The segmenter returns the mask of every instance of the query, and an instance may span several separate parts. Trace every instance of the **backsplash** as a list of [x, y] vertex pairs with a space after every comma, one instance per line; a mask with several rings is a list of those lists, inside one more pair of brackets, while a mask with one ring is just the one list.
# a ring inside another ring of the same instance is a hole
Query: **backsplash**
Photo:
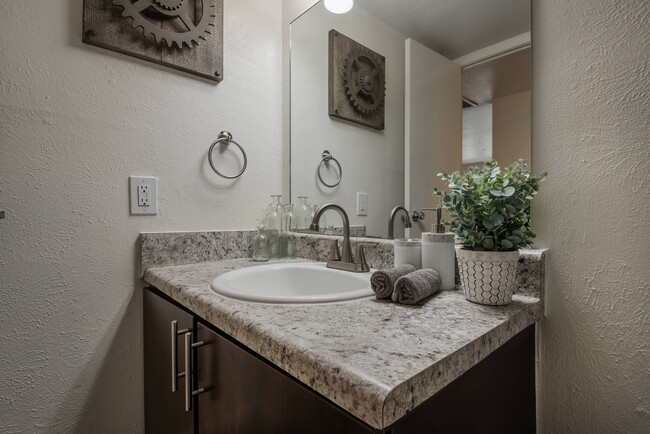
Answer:
[[[253, 230], [240, 230], [236, 231], [178, 232], [144, 233], [140, 234], [141, 248], [140, 278], [144, 275], [144, 271], [149, 268], [242, 258], [252, 256], [252, 240], [257, 232]], [[516, 282], [516, 294], [543, 299], [545, 257], [546, 249], [521, 249]], [[329, 259], [331, 240], [340, 239], [338, 236], [292, 233], [295, 239], [295, 257], [324, 262]], [[392, 240], [363, 238], [351, 238], [352, 250], [355, 254], [358, 242], [364, 243], [366, 259], [371, 268], [380, 269], [392, 267], [394, 262], [394, 252]]]
[[234, 259], [252, 256], [252, 240], [257, 231], [238, 230], [240, 231], [183, 232], [142, 233], [140, 237], [141, 245], [141, 257], [140, 276], [142, 277], [147, 268], [173, 265], [181, 265], [193, 263], [217, 261], [225, 259]]
[[[350, 237], [366, 237], [366, 225], [350, 225]], [[343, 226], [337, 226], [329, 229], [333, 229], [333, 231], [327, 235], [336, 235], [343, 236]], [[326, 228], [322, 226], [320, 228], [320, 233], [324, 235]]]
[[522, 249], [519, 256], [518, 269], [516, 280], [516, 294], [539, 298], [544, 301], [545, 277], [545, 262], [547, 249]]
[[[351, 238], [351, 245], [353, 254], [356, 253], [357, 244], [361, 241], [364, 245], [364, 251], [367, 262], [371, 268], [379, 269], [392, 267], [394, 262], [394, 252], [392, 240], [362, 238], [363, 239]], [[340, 240], [339, 236], [304, 234], [294, 234], [296, 239], [295, 246], [296, 257], [320, 261], [325, 261], [329, 260], [331, 240]]]

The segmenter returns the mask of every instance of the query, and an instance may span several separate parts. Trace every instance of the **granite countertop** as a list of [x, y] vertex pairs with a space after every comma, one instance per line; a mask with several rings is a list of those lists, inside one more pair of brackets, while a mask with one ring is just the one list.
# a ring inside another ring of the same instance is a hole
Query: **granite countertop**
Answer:
[[[460, 376], [518, 333], [543, 317], [543, 306], [538, 298], [517, 294], [510, 305], [499, 307], [484, 306], [468, 302], [461, 291], [443, 291], [412, 307], [369, 298], [342, 303], [301, 305], [262, 304], [225, 298], [212, 291], [208, 285], [217, 276], [228, 271], [257, 265], [248, 258], [186, 264], [144, 267], [144, 280], [280, 368], [373, 427], [381, 429], [390, 425]], [[157, 235], [150, 238], [160, 245]], [[205, 237], [202, 233], [191, 237]]]

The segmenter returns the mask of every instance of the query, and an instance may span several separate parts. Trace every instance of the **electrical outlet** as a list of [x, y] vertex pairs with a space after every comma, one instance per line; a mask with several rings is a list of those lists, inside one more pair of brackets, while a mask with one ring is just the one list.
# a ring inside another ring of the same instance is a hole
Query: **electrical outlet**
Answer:
[[367, 216], [368, 214], [368, 193], [358, 192], [357, 195], [357, 202], [356, 206], [357, 210], [357, 216]]
[[130, 211], [131, 215], [157, 215], [158, 208], [157, 191], [157, 177], [131, 176], [129, 177], [130, 191]]
[[150, 206], [149, 186], [147, 184], [137, 185], [138, 205], [140, 207], [146, 207]]

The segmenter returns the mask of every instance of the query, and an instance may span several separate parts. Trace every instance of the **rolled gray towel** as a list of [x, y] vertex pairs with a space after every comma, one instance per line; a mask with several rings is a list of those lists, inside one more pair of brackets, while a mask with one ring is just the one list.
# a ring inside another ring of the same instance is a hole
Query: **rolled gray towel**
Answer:
[[392, 301], [404, 304], [415, 304], [427, 297], [434, 294], [440, 290], [441, 280], [439, 272], [432, 269], [420, 269], [397, 279], [392, 296]]
[[411, 264], [404, 264], [397, 267], [377, 271], [373, 273], [370, 280], [372, 288], [376, 295], [376, 299], [381, 299], [390, 298], [393, 292], [396, 281], [401, 277], [416, 270]]

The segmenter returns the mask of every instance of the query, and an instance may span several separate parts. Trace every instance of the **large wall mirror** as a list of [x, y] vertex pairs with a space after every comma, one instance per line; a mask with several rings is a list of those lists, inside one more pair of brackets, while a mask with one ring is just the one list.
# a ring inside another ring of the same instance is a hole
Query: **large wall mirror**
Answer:
[[[494, 158], [503, 166], [521, 158], [531, 159], [530, 116], [530, 34], [530, 0], [354, 0], [354, 7], [343, 15], [330, 12], [322, 1], [316, 3], [291, 23], [290, 33], [291, 53], [291, 202], [298, 204], [306, 196], [309, 204], [338, 203], [348, 212], [354, 234], [375, 237], [388, 237], [390, 212], [400, 205], [411, 212], [438, 206], [432, 194], [434, 186], [444, 187], [436, 175], [440, 170], [455, 171]], [[425, 219], [411, 220], [412, 229], [405, 229], [404, 212], [400, 211], [394, 219], [393, 237], [418, 236], [431, 228], [433, 213], [424, 211]], [[327, 225], [340, 226], [340, 218], [334, 213], [327, 216]]]

